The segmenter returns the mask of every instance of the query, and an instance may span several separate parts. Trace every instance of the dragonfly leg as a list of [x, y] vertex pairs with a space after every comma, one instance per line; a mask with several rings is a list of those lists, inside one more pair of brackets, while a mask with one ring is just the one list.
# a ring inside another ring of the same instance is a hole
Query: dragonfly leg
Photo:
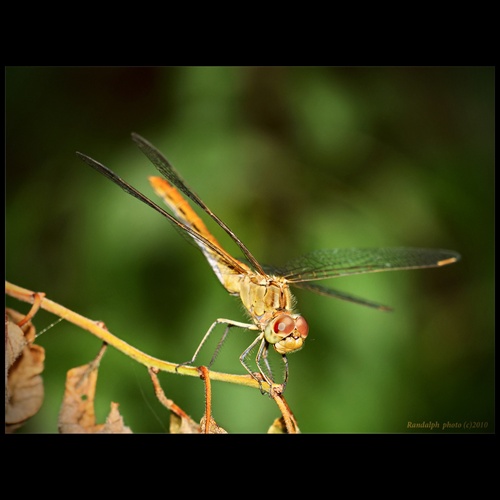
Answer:
[[273, 376], [271, 367], [268, 360], [268, 353], [269, 351], [268, 346], [264, 346], [266, 347], [262, 350], [262, 355], [261, 357], [265, 365], [266, 370], [269, 378], [271, 380], [273, 380]]
[[222, 318], [218, 318], [218, 319], [214, 321], [205, 334], [203, 338], [191, 359], [185, 362], [181, 363], [176, 366], [176, 370], [180, 367], [186, 365], [192, 365], [196, 359], [200, 351], [208, 338], [216, 326], [220, 324], [226, 324], [227, 326], [221, 340], [218, 345], [210, 363], [209, 367], [213, 364], [224, 341], [231, 327], [235, 327], [253, 330], [259, 329], [254, 324], [250, 324], [244, 323]]
[[[271, 388], [275, 385], [273, 377], [272, 372], [268, 359], [268, 350], [269, 344], [266, 340], [266, 342], [262, 342], [258, 350], [255, 361], [259, 370], [260, 375], [264, 378]], [[265, 373], [261, 366], [261, 362], [264, 362], [266, 371], [268, 373]], [[261, 386], [261, 393], [263, 394], [267, 391], [263, 391]], [[271, 395], [270, 391], [268, 395]]]
[[[288, 359], [286, 354], [282, 354], [282, 359], [285, 365], [284, 378], [282, 384], [276, 384], [274, 381], [271, 368], [268, 359], [268, 348], [269, 344], [267, 342], [265, 345], [261, 345], [256, 357], [256, 362], [260, 372], [268, 383], [273, 387], [275, 386], [279, 386], [279, 392], [283, 393], [286, 387], [288, 380], [289, 369], [288, 368]], [[263, 371], [261, 365], [262, 361], [265, 365], [268, 376], [265, 375]]]
[[227, 325], [223, 334], [218, 344], [217, 345], [213, 355], [207, 367], [209, 370], [214, 363], [219, 353], [222, 346], [226, 339], [231, 327], [231, 325]]
[[258, 365], [259, 371], [258, 373], [254, 373], [246, 361], [246, 359], [255, 346], [260, 343], [259, 353], [264, 349], [267, 343], [264, 337], [263, 331], [245, 350], [241, 355], [239, 359], [242, 365], [247, 371], [259, 384], [260, 390], [263, 395], [267, 392], [262, 389], [262, 380], [264, 380], [269, 383], [271, 383], [269, 379]]
[[288, 358], [287, 358], [286, 354], [282, 354], [282, 358], [285, 365], [285, 371], [284, 380], [282, 384], [282, 391], [283, 393], [285, 389], [288, 381], [289, 370], [288, 365]]

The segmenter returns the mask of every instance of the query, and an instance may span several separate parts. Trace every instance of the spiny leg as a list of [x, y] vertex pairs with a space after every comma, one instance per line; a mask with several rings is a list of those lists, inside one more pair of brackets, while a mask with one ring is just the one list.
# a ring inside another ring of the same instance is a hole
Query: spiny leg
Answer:
[[203, 346], [215, 327], [219, 324], [226, 324], [227, 326], [222, 338], [217, 347], [216, 352], [212, 358], [209, 367], [214, 362], [229, 330], [232, 327], [237, 327], [252, 330], [258, 330], [257, 325], [244, 323], [222, 318], [218, 318], [218, 319], [214, 321], [207, 331], [191, 359], [185, 362], [177, 364], [176, 370], [181, 366], [193, 364]]
[[269, 383], [268, 379], [259, 367], [259, 372], [260, 378], [253, 372], [245, 360], [258, 343], [260, 343], [259, 351], [268, 343], [264, 337], [264, 332], [261, 332], [251, 344], [245, 350], [241, 355], [239, 359], [242, 365], [246, 370], [259, 384], [260, 390], [262, 394], [267, 393], [262, 388], [262, 379]]
[[214, 363], [219, 353], [232, 325], [227, 325], [221, 338], [218, 344], [217, 345], [213, 355], [207, 367], [209, 370]]
[[[267, 341], [263, 341], [259, 347], [256, 357], [255, 361], [261, 375], [266, 381], [269, 385], [271, 391], [274, 384], [274, 381], [272, 377], [272, 371], [267, 357], [269, 344]], [[261, 361], [264, 360], [266, 366], [267, 374], [264, 371], [261, 366]], [[260, 387], [262, 395], [266, 392], [262, 390], [262, 387]], [[271, 395], [271, 392], [268, 393]]]
[[282, 384], [282, 391], [283, 393], [285, 389], [288, 381], [289, 372], [288, 361], [286, 354], [282, 354], [282, 359], [285, 365], [285, 371], [284, 380]]
[[[288, 379], [289, 371], [288, 364], [288, 360], [286, 354], [281, 355], [285, 366], [284, 379], [281, 384], [276, 384], [273, 379], [272, 372], [268, 359], [268, 349], [269, 345], [267, 342], [265, 345], [261, 345], [257, 354], [256, 358], [256, 362], [260, 372], [272, 388], [275, 386], [280, 386], [279, 392], [283, 393], [286, 387]], [[266, 376], [261, 366], [261, 363], [264, 363], [269, 377]]]
[[262, 359], [265, 365], [266, 370], [268, 375], [271, 380], [273, 380], [273, 374], [272, 369], [269, 362], [268, 355], [269, 351], [268, 346], [262, 350]]

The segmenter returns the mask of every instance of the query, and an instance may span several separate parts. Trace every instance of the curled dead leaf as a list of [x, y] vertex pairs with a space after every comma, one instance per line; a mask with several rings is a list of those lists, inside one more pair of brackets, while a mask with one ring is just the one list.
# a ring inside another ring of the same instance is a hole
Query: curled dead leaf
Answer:
[[71, 369], [67, 373], [65, 391], [59, 415], [58, 426], [60, 433], [90, 433], [99, 430], [95, 423], [94, 403], [95, 391], [98, 373], [96, 365], [91, 363]]
[[45, 351], [41, 346], [31, 345], [24, 348], [23, 353], [16, 361], [9, 371], [8, 382], [8, 389], [10, 397], [5, 414], [5, 420], [6, 424], [18, 424], [25, 421], [37, 413], [43, 403], [44, 393], [43, 381], [40, 375], [43, 371], [44, 365]]
[[173, 412], [170, 415], [170, 426], [169, 430], [171, 434], [197, 434], [201, 431], [199, 425], [188, 416], [179, 415]]
[[130, 428], [124, 425], [123, 417], [120, 414], [118, 410], [118, 403], [112, 402], [111, 405], [111, 409], [105, 423], [102, 427], [98, 432], [104, 434], [131, 434], [132, 432]]
[[117, 403], [111, 403], [111, 410], [104, 424], [96, 424], [94, 404], [99, 363], [94, 361], [85, 365], [71, 369], [67, 373], [65, 391], [59, 415], [58, 426], [60, 433], [132, 433], [131, 429], [124, 425], [123, 419], [119, 412]]
[[21, 353], [27, 342], [25, 338], [24, 333], [21, 328], [14, 323], [10, 321], [6, 315], [5, 349], [5, 354], [6, 376], [8, 370], [10, 367]]
[[214, 434], [227, 434], [227, 431], [217, 424], [215, 420], [211, 417], [210, 418], [208, 429], [206, 429], [206, 419], [204, 414], [200, 422], [201, 433]]
[[12, 323], [17, 324], [24, 323], [20, 327], [24, 334], [25, 338], [28, 343], [34, 343], [36, 335], [36, 330], [34, 326], [30, 321], [23, 323], [26, 320], [26, 315], [15, 310], [10, 308], [6, 308], [6, 323], [8, 319]]
[[45, 350], [40, 346], [31, 344], [35, 337], [35, 330], [31, 323], [27, 323], [21, 328], [15, 324], [25, 316], [13, 310], [7, 310], [5, 336], [5, 375], [6, 379], [5, 404], [5, 426], [6, 432], [11, 432], [18, 428], [28, 419], [37, 413], [43, 403], [44, 393], [43, 381], [41, 375], [44, 368]]

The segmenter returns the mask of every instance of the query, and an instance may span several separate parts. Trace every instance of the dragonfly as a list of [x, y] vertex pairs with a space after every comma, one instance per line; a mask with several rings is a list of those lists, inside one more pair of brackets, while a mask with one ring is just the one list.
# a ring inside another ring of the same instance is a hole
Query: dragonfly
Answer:
[[[168, 212], [139, 191], [107, 167], [83, 153], [76, 153], [80, 159], [115, 183], [126, 192], [152, 208], [166, 218], [180, 233], [188, 236], [202, 252], [222, 286], [233, 296], [239, 297], [251, 322], [241, 322], [219, 317], [213, 322], [190, 360], [177, 366], [194, 363], [202, 347], [216, 326], [222, 324], [227, 325], [220, 346], [232, 326], [256, 332], [256, 336], [252, 343], [244, 350], [239, 359], [246, 371], [258, 382], [263, 393], [262, 382], [266, 381], [270, 388], [279, 386], [283, 392], [289, 378], [288, 355], [303, 348], [309, 332], [308, 322], [295, 308], [295, 299], [289, 287], [305, 289], [318, 294], [348, 301], [380, 310], [391, 310], [390, 307], [317, 284], [317, 281], [344, 276], [379, 272], [441, 267], [459, 261], [461, 257], [457, 252], [449, 250], [405, 247], [375, 248], [338, 248], [313, 251], [291, 261], [282, 268], [263, 266], [236, 235], [201, 199], [186, 183], [163, 154], [148, 141], [136, 133], [132, 133], [132, 139], [163, 177], [149, 176], [150, 184], [172, 213]], [[225, 250], [207, 228], [188, 200], [200, 207], [216, 224], [225, 231], [242, 252], [244, 259], [236, 259]], [[279, 385], [275, 382], [268, 358], [270, 346], [281, 356], [284, 366], [283, 382]], [[258, 372], [252, 370], [248, 357], [256, 349], [255, 362]], [[215, 361], [216, 353], [209, 366]]]

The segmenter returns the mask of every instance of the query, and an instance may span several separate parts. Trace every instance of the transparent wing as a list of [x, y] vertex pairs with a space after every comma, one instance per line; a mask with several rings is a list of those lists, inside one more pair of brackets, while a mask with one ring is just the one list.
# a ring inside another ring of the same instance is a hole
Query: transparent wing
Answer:
[[217, 216], [213, 213], [194, 191], [190, 189], [182, 178], [162, 153], [148, 141], [136, 133], [131, 133], [132, 139], [153, 164], [160, 173], [170, 182], [206, 212], [220, 227], [224, 229], [227, 233], [239, 247], [254, 269], [261, 273], [264, 273], [259, 263], [247, 248], [228, 226]]
[[197, 242], [199, 248], [205, 247], [209, 248], [217, 255], [221, 262], [225, 263], [228, 268], [232, 269], [235, 273], [240, 274], [246, 271], [239, 261], [233, 258], [223, 250], [219, 248], [200, 234], [182, 222], [178, 220], [132, 186], [107, 167], [103, 165], [87, 155], [77, 152], [77, 156], [87, 164], [105, 176], [119, 186], [127, 193], [133, 196], [152, 208], [169, 220], [180, 233], [184, 235], [187, 234]]
[[454, 251], [437, 249], [407, 248], [338, 248], [340, 249], [320, 250], [309, 253], [289, 262], [286, 266], [277, 270], [278, 274], [286, 278], [290, 284], [295, 284], [344, 276], [377, 272], [416, 269], [438, 267], [456, 262], [460, 259], [460, 255]]
[[293, 283], [293, 287], [307, 290], [317, 294], [335, 298], [381, 310], [386, 311], [392, 311], [393, 308], [349, 294], [319, 285], [306, 282], [300, 282], [298, 283]]

